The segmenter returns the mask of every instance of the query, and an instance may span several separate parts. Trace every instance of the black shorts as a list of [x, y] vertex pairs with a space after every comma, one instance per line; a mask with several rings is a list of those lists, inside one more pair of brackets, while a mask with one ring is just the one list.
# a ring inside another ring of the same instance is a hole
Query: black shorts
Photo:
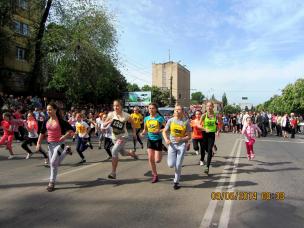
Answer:
[[148, 149], [152, 149], [158, 151], [162, 151], [162, 139], [158, 140], [149, 140], [148, 138], [147, 143], [147, 147]]

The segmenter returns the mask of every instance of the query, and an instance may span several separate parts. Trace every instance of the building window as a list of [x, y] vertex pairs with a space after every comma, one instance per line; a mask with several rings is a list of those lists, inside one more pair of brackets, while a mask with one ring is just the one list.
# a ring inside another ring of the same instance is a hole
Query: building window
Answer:
[[181, 94], [179, 94], [179, 99], [181, 99]]
[[26, 10], [27, 8], [28, 10], [28, 0], [17, 0], [18, 7]]
[[27, 55], [26, 51], [27, 53], [26, 49], [20, 47], [16, 47], [16, 59], [19, 60], [26, 60], [26, 53]]
[[26, 24], [22, 23], [18, 21], [14, 21], [14, 28], [17, 33], [27, 36], [29, 35], [29, 26]]

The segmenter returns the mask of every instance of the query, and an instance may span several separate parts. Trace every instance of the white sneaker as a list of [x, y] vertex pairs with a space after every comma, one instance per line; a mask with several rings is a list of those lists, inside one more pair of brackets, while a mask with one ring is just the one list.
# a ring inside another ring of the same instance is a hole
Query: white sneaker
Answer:
[[200, 161], [200, 166], [204, 166], [204, 162], [202, 161]]
[[199, 155], [199, 151], [195, 151], [195, 154], [198, 155]]
[[8, 157], [9, 160], [14, 158], [14, 155], [11, 155], [9, 156]]
[[33, 154], [28, 153], [25, 159], [29, 159], [32, 155]]

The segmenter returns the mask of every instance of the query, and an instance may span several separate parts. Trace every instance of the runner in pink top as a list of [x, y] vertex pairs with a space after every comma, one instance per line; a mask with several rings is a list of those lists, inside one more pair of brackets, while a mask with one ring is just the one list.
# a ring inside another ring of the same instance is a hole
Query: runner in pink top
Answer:
[[56, 104], [49, 104], [47, 107], [48, 116], [51, 117], [45, 121], [40, 132], [40, 133], [36, 148], [37, 152], [40, 149], [42, 140], [47, 132], [48, 138], [47, 136], [48, 146], [48, 151], [49, 155], [51, 172], [50, 177], [50, 181], [47, 188], [47, 191], [52, 192], [55, 188], [55, 183], [59, 166], [67, 154], [72, 154], [70, 147], [64, 145], [64, 140], [71, 135], [72, 135], [74, 130], [70, 124], [66, 121], [61, 118], [60, 112]]
[[6, 147], [8, 150], [10, 154], [11, 155], [7, 158], [10, 159], [14, 158], [14, 154], [12, 150], [12, 143], [14, 135], [12, 127], [10, 120], [11, 115], [9, 115], [11, 114], [7, 112], [3, 114], [3, 120], [1, 121], [1, 125], [3, 129], [4, 133], [0, 140], [0, 145], [6, 145]]
[[255, 154], [253, 150], [253, 146], [255, 142], [256, 136], [256, 132], [262, 133], [260, 129], [257, 125], [253, 124], [252, 121], [251, 117], [247, 117], [246, 119], [246, 123], [243, 128], [242, 133], [244, 136], [245, 134], [245, 141], [246, 145], [247, 153], [248, 160], [252, 160], [255, 156]]

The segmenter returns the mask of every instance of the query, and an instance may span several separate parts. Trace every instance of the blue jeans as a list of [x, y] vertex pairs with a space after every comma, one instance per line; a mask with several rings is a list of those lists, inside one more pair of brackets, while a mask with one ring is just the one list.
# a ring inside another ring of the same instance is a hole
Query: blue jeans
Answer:
[[85, 159], [85, 158], [83, 154], [83, 153], [88, 147], [88, 140], [89, 142], [88, 138], [77, 137], [77, 141], [76, 150], [81, 158], [81, 159]]

